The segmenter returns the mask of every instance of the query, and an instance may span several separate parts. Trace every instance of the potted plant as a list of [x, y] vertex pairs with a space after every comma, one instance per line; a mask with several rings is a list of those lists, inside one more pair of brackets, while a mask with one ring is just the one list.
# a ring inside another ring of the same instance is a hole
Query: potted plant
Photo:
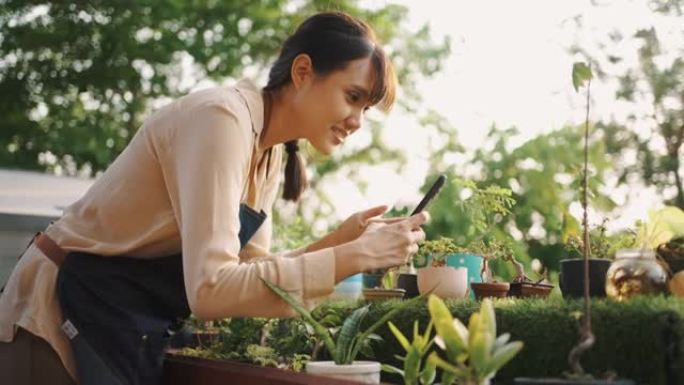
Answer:
[[581, 356], [595, 344], [595, 337], [592, 330], [591, 319], [590, 283], [589, 268], [589, 235], [587, 206], [588, 208], [588, 148], [589, 126], [590, 88], [592, 73], [590, 68], [584, 63], [578, 62], [573, 65], [572, 76], [574, 86], [577, 91], [583, 84], [587, 83], [586, 113], [584, 135], [584, 168], [582, 178], [583, 233], [582, 251], [584, 264], [583, 299], [583, 313], [580, 331], [580, 339], [578, 343], [569, 353], [568, 360], [571, 371], [563, 378], [515, 378], [514, 383], [518, 385], [540, 385], [547, 384], [570, 385], [633, 385], [634, 381], [610, 379], [605, 380], [595, 379], [584, 371], [580, 362]]
[[511, 285], [507, 282], [499, 282], [494, 278], [489, 265], [489, 261], [496, 259], [510, 252], [508, 244], [498, 240], [493, 240], [487, 245], [483, 243], [479, 248], [479, 253], [483, 259], [480, 274], [481, 278], [481, 282], [471, 282], [470, 285], [473, 290], [475, 297], [480, 300], [489, 297], [499, 298], [507, 296]]
[[447, 258], [451, 255], [461, 252], [462, 248], [458, 247], [451, 238], [443, 237], [437, 240], [431, 240], [423, 242], [420, 246], [419, 250], [413, 257], [414, 264], [419, 267], [417, 271], [417, 283], [418, 289], [421, 294], [425, 294], [431, 292], [443, 298], [464, 298], [468, 292], [467, 268], [461, 267], [458, 268], [447, 265]]
[[405, 290], [404, 298], [414, 298], [420, 294], [418, 290], [417, 281], [417, 274], [416, 269], [411, 260], [410, 262], [398, 268], [398, 274], [396, 287]]
[[[606, 232], [606, 221], [589, 231], [589, 248], [590, 252], [589, 265], [590, 297], [605, 297], [606, 274], [616, 251], [634, 242], [634, 235], [630, 233], [619, 234], [613, 237], [609, 237]], [[583, 297], [584, 277], [584, 260], [578, 257], [582, 257], [583, 243], [582, 238], [577, 234], [566, 234], [566, 248], [573, 257], [561, 260], [560, 264], [559, 285], [564, 298], [579, 298]], [[575, 221], [567, 213], [563, 221]]]
[[306, 308], [292, 297], [288, 292], [274, 284], [262, 278], [264, 284], [291, 306], [314, 331], [322, 341], [332, 361], [311, 361], [305, 366], [308, 373], [368, 383], [379, 383], [381, 367], [380, 363], [372, 361], [354, 361], [363, 345], [368, 342], [375, 330], [384, 324], [398, 312], [405, 308], [413, 305], [423, 297], [419, 297], [400, 303], [364, 331], [360, 331], [361, 323], [369, 310], [369, 306], [365, 306], [356, 310], [345, 320], [334, 339], [329, 330], [314, 319]]
[[534, 281], [525, 274], [524, 269], [524, 265], [516, 259], [512, 251], [509, 250], [500, 256], [502, 259], [513, 264], [516, 273], [515, 277], [511, 280], [508, 296], [513, 297], [547, 297], [550, 293], [554, 286], [549, 283], [545, 275], [542, 275], [541, 279]]
[[472, 314], [467, 327], [457, 319], [453, 318], [447, 306], [438, 298], [431, 295], [428, 300], [428, 308], [437, 333], [434, 341], [444, 352], [444, 359], [435, 352], [431, 353], [428, 359], [433, 365], [442, 369], [441, 384], [452, 384], [456, 380], [458, 384], [467, 385], [488, 385], [499, 369], [516, 356], [523, 347], [523, 343], [518, 341], [509, 342], [510, 335], [505, 333], [497, 337], [496, 319], [493, 305], [490, 299], [484, 299], [478, 312]]
[[380, 281], [380, 285], [370, 288], [365, 288], [362, 290], [364, 299], [373, 301], [397, 298], [402, 299], [407, 291], [405, 289], [397, 287], [397, 283], [398, 271], [395, 269], [387, 269], [381, 277]]

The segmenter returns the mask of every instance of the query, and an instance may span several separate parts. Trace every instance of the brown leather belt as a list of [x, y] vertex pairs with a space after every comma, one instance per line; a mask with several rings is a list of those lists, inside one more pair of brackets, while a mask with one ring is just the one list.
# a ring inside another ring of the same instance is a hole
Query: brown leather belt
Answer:
[[68, 253], [58, 245], [48, 236], [44, 233], [37, 233], [34, 237], [32, 242], [36, 245], [36, 247], [59, 267], [64, 261]]

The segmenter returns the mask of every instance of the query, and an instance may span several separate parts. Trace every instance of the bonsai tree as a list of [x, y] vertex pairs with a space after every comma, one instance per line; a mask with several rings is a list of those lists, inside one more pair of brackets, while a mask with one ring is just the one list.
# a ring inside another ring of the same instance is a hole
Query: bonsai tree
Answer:
[[447, 255], [466, 251], [465, 249], [456, 245], [453, 239], [446, 237], [442, 237], [436, 240], [431, 240], [425, 241], [421, 244], [417, 253], [412, 258], [414, 266], [420, 267], [427, 266], [429, 258], [431, 266], [436, 267], [446, 266], [446, 259]]
[[434, 365], [442, 369], [441, 384], [447, 385], [455, 382], [464, 385], [482, 385], [489, 384], [490, 379], [524, 347], [522, 342], [508, 342], [511, 336], [507, 333], [497, 336], [495, 312], [491, 300], [484, 299], [479, 311], [471, 315], [467, 328], [457, 319], [453, 318], [449, 310], [442, 300], [431, 294], [428, 300], [428, 308], [437, 333], [434, 341], [444, 352], [445, 358], [440, 357], [436, 352], [431, 353], [428, 360]]
[[369, 310], [369, 304], [354, 311], [350, 316], [346, 318], [334, 339], [330, 332], [330, 330], [314, 319], [309, 311], [301, 304], [294, 299], [288, 292], [276, 285], [262, 278], [263, 283], [287, 303], [302, 317], [303, 321], [312, 327], [316, 335], [322, 340], [324, 345], [333, 361], [338, 365], [352, 365], [363, 345], [372, 336], [374, 331], [383, 325], [397, 313], [407, 307], [412, 306], [424, 297], [418, 297], [400, 303], [364, 331], [360, 330], [361, 324]]

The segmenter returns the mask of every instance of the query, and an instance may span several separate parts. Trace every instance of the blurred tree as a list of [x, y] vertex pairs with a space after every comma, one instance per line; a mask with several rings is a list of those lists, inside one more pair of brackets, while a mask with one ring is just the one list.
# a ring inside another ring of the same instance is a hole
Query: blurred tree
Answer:
[[[682, 20], [683, 0], [655, 0], [649, 2], [659, 21], [667, 19], [675, 22], [662, 24], [672, 26], [669, 30], [660, 25], [640, 29], [629, 37], [618, 31], [613, 31], [606, 39], [598, 41], [599, 53], [591, 54], [575, 46], [575, 50], [593, 58], [594, 65], [603, 79], [617, 82], [616, 99], [625, 103], [632, 111], [626, 118], [614, 119], [598, 124], [605, 134], [606, 150], [615, 156], [619, 182], [633, 181], [636, 175], [647, 185], [655, 186], [665, 199], [665, 203], [684, 208], [684, 107], [684, 40], [680, 39], [684, 31]], [[626, 45], [636, 51], [634, 63], [629, 60], [630, 55], [623, 52]]]
[[[354, 0], [337, 1], [308, 0], [303, 2], [280, 0], [245, 1], [135, 1], [99, 0], [84, 2], [59, 2], [12, 0], [1, 0], [0, 17], [0, 135], [0, 166], [36, 169], [59, 169], [68, 174], [104, 170], [130, 140], [156, 99], [183, 95], [200, 80], [206, 78], [218, 80], [228, 77], [239, 77], [246, 68], [262, 73], [274, 58], [282, 42], [304, 18], [320, 10], [343, 10], [367, 20], [386, 44], [396, 65], [404, 93], [400, 106], [410, 111], [414, 109], [419, 97], [414, 90], [415, 80], [439, 70], [442, 60], [449, 51], [449, 40], [433, 43], [427, 26], [415, 31], [406, 30], [407, 9], [401, 6], [389, 5], [375, 9], [364, 9]], [[379, 162], [385, 159], [398, 158], [398, 153], [383, 151], [376, 123], [373, 127], [373, 141], [354, 155], [346, 154], [345, 161]], [[339, 156], [317, 166], [316, 177], [336, 169]], [[197, 73], [188, 75], [183, 70], [189, 62]]]
[[[539, 259], [544, 266], [554, 271], [558, 270], [558, 261], [568, 255], [563, 246], [564, 236], [579, 228], [569, 212], [570, 203], [579, 202], [581, 188], [582, 128], [569, 126], [558, 130], [532, 138], [518, 147], [513, 147], [512, 140], [518, 133], [516, 128], [502, 129], [491, 127], [483, 148], [475, 150], [474, 156], [468, 163], [474, 175], [473, 179], [481, 186], [495, 185], [511, 189], [516, 203], [511, 209], [512, 213], [504, 217], [498, 217], [492, 236], [513, 241], [516, 258], [529, 263], [531, 258]], [[453, 237], [462, 246], [472, 240], [471, 224], [466, 214], [455, 202], [469, 197], [468, 191], [456, 184], [447, 184], [430, 208], [431, 220], [426, 227], [428, 238], [435, 238], [441, 235]], [[591, 136], [589, 190], [593, 207], [608, 212], [616, 206], [610, 196], [603, 194], [605, 173], [612, 167], [611, 158], [606, 155], [601, 132], [594, 129]], [[443, 165], [436, 171], [446, 173], [450, 180], [467, 177], [462, 167]], [[502, 263], [494, 262], [494, 270], [505, 276], [500, 270]], [[430, 176], [426, 180], [425, 190], [434, 177]]]

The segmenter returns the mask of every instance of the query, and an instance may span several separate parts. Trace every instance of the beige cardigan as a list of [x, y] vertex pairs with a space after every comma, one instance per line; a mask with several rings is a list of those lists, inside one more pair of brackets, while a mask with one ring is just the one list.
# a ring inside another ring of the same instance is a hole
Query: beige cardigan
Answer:
[[[277, 194], [281, 171], [282, 145], [274, 146], [269, 170], [266, 162], [261, 162], [266, 152], [259, 148], [257, 139], [263, 127], [263, 102], [259, 89], [246, 79], [232, 87], [217, 87], [190, 94], [159, 110], [148, 118], [127, 147], [81, 199], [65, 209], [63, 216], [45, 230], [63, 249], [111, 256], [124, 255], [142, 258], [154, 258], [182, 252], [187, 296], [192, 311], [198, 318], [209, 319], [237, 316], [291, 316], [293, 311], [258, 280], [260, 276], [275, 282], [311, 305], [334, 290], [334, 254], [331, 248], [308, 253], [299, 250], [279, 255], [270, 255], [271, 210]], [[17, 325], [48, 341], [57, 352], [71, 375], [75, 378], [75, 366], [68, 341], [61, 330], [61, 313], [55, 293], [57, 267], [32, 244], [19, 260], [0, 299], [0, 341], [12, 341]], [[269, 217], [246, 247], [239, 253], [239, 204], [249, 200], [250, 206], [268, 213]], [[251, 162], [258, 166], [252, 178], [248, 177]]]

